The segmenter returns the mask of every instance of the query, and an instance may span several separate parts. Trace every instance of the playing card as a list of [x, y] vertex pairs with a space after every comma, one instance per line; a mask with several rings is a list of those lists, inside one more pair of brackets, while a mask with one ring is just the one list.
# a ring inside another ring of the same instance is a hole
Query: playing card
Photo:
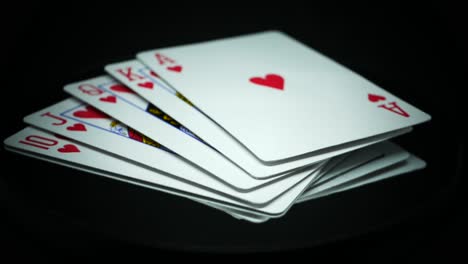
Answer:
[[[84, 143], [99, 149], [130, 160], [143, 166], [158, 170], [159, 172], [197, 186], [226, 196], [233, 200], [248, 204], [253, 207], [262, 207], [266, 214], [277, 214], [287, 208], [287, 201], [291, 204], [300, 192], [301, 180], [310, 181], [318, 174], [314, 174], [319, 167], [309, 168], [296, 174], [276, 180], [256, 180], [248, 176], [246, 179], [259, 182], [257, 188], [248, 192], [241, 192], [231, 186], [191, 164], [186, 162], [156, 141], [152, 140], [135, 130], [111, 118], [99, 111], [74, 99], [68, 99], [23, 118], [27, 123], [52, 132]], [[268, 207], [263, 207], [288, 190], [281, 203], [275, 203]]]
[[400, 135], [409, 130], [402, 130], [381, 136], [371, 138], [367, 138], [358, 142], [338, 148], [332, 149], [325, 153], [283, 163], [267, 165], [257, 159], [245, 147], [222, 128], [198, 110], [195, 106], [179, 93], [166, 84], [152, 71], [137, 60], [131, 60], [105, 66], [106, 71], [125, 85], [137, 93], [164, 112], [169, 113], [170, 119], [182, 124], [204, 141], [217, 150], [227, 158], [232, 161], [252, 176], [256, 178], [266, 178], [293, 170], [319, 161], [325, 159], [369, 145], [390, 137]]
[[[373, 149], [357, 151], [353, 155], [349, 155], [343, 162], [338, 165], [344, 168], [350, 166], [347, 164], [360, 164], [360, 166], [356, 166], [351, 170], [347, 170], [339, 168], [333, 170], [328, 177], [323, 177], [324, 179], [304, 192], [298, 200], [302, 201], [314, 198], [318, 193], [332, 189], [344, 183], [353, 181], [370, 173], [378, 171], [403, 161], [409, 158], [410, 154], [406, 151], [396, 145], [389, 142], [384, 142], [367, 148], [373, 148]], [[367, 157], [364, 160], [363, 157]]]
[[326, 152], [328, 148], [411, 126], [429, 120], [430, 116], [346, 68], [329, 59], [283, 33], [275, 31], [270, 31], [255, 34], [175, 47], [163, 48], [140, 53], [136, 56], [158, 75], [189, 100], [202, 112], [227, 131], [256, 156], [260, 160], [269, 164], [278, 163]]
[[[324, 174], [319, 178], [315, 179], [308, 188], [309, 189], [313, 188], [340, 175], [342, 175], [362, 166], [373, 160], [383, 157], [388, 150], [398, 148], [397, 146], [393, 146], [394, 144], [390, 142], [387, 141], [375, 144], [374, 144], [365, 148], [353, 151], [344, 155], [339, 155], [340, 159], [337, 157], [332, 160], [340, 160], [335, 167], [329, 169], [328, 173]], [[333, 166], [330, 161], [326, 166]], [[307, 189], [304, 193], [307, 193]]]
[[[185, 183], [173, 179], [158, 173], [105, 154], [82, 145], [34, 128], [28, 127], [5, 140], [5, 144], [7, 149], [18, 153], [65, 166], [77, 169], [133, 184], [143, 186], [190, 199], [229, 213], [237, 218], [241, 218], [253, 222], [261, 222], [265, 221], [269, 218], [267, 217], [223, 206], [223, 204], [202, 197], [206, 191]], [[192, 196], [185, 192], [185, 190], [190, 190], [193, 192], [198, 192], [200, 196]]]
[[320, 191], [313, 191], [304, 193], [298, 200], [298, 203], [325, 196], [355, 188], [368, 184], [413, 171], [425, 168], [426, 164], [424, 161], [413, 155], [410, 155], [407, 159], [390, 166], [384, 168], [367, 174], [345, 182], [333, 186], [333, 187]]

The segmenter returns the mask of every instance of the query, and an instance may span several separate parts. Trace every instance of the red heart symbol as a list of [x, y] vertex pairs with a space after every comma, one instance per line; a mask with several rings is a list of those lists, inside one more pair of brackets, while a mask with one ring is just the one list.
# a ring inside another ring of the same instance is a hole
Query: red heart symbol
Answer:
[[146, 82], [142, 83], [138, 83], [138, 87], [139, 86], [143, 88], [145, 88], [152, 89], [154, 85], [153, 84], [152, 82]]
[[72, 126], [68, 126], [67, 129], [67, 130], [74, 131], [86, 131], [86, 127], [83, 124], [77, 123]]
[[64, 145], [62, 148], [60, 148], [57, 150], [62, 153], [81, 152], [80, 151], [75, 145], [69, 144]]
[[160, 78], [159, 75], [157, 75], [154, 71], [150, 71], [150, 75], [151, 75], [157, 78]]
[[105, 114], [95, 108], [91, 106], [86, 106], [86, 110], [82, 110], [74, 112], [73, 115], [74, 116], [80, 118], [108, 118], [108, 115]]
[[103, 97], [99, 99], [100, 101], [112, 103], [116, 103], [116, 97], [111, 95], [112, 96]]
[[182, 66], [178, 65], [176, 66], [168, 66], [167, 69], [168, 70], [176, 72], [179, 72], [179, 74], [182, 70]]
[[112, 86], [111, 85], [110, 89], [117, 92], [129, 93], [134, 94], [135, 92], [130, 89], [129, 88], [125, 86], [120, 84], [117, 84]]
[[282, 90], [284, 89], [284, 79], [280, 75], [274, 74], [268, 74], [264, 77], [266, 78], [257, 77], [253, 77], [249, 79], [252, 83], [277, 89]]
[[374, 102], [376, 102], [385, 100], [387, 99], [383, 96], [371, 94], [368, 94], [368, 97], [369, 101]]

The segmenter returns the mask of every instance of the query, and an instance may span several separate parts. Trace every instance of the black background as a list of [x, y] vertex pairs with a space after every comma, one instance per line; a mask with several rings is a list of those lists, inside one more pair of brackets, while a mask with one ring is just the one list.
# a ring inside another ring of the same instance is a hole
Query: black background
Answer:
[[224, 2], [214, 5], [171, 3], [158, 3], [150, 5], [135, 2], [124, 5], [101, 6], [70, 3], [61, 7], [21, 2], [3, 9], [2, 108], [3, 117], [2, 134], [3, 139], [24, 127], [22, 120], [24, 116], [67, 97], [62, 88], [65, 84], [103, 74], [103, 65], [133, 57], [136, 51], [207, 40], [271, 29], [282, 30], [427, 112], [434, 118], [430, 123], [419, 126], [410, 134], [397, 139], [397, 143], [426, 160], [429, 165], [425, 170], [375, 184], [345, 193], [295, 206], [285, 217], [259, 225], [242, 222], [216, 211], [183, 199], [31, 159], [2, 150], [2, 172], [0, 180], [0, 197], [2, 216], [0, 231], [3, 252], [16, 257], [25, 257], [69, 255], [100, 256], [104, 258], [178, 256], [180, 251], [190, 256], [195, 252], [245, 252], [262, 257], [283, 254], [289, 256], [304, 255], [310, 260], [366, 260], [375, 261], [407, 259], [466, 258], [461, 247], [466, 242], [467, 232], [466, 180], [463, 176], [464, 117], [464, 99], [461, 92], [466, 88], [466, 19], [460, 6], [439, 2], [409, 5], [395, 2], [376, 6], [367, 4], [309, 3], [305, 5], [290, 3], [256, 5]]

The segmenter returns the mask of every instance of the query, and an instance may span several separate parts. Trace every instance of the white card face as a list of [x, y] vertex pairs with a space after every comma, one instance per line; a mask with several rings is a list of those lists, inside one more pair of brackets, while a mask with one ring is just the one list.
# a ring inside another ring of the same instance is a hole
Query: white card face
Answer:
[[105, 66], [106, 71], [125, 85], [169, 115], [173, 119], [182, 124], [199, 137], [220, 152], [227, 158], [232, 161], [248, 173], [255, 178], [267, 178], [276, 175], [320, 161], [367, 145], [372, 144], [390, 137], [399, 135], [407, 130], [400, 131], [391, 133], [387, 135], [380, 135], [376, 138], [365, 139], [350, 146], [338, 148], [322, 154], [310, 156], [283, 163], [273, 164], [265, 164], [259, 160], [239, 142], [217, 124], [208, 118], [180, 94], [162, 81], [154, 72], [137, 60], [131, 60]]
[[[34, 128], [28, 127], [5, 140], [4, 144], [10, 147], [23, 150], [42, 155], [52, 158], [92, 168], [96, 170], [117, 175], [131, 179], [133, 183], [145, 186], [151, 184], [158, 188], [165, 191], [173, 191], [185, 197], [204, 199], [210, 199], [210, 202], [217, 203], [226, 208], [230, 208], [250, 214], [259, 214], [274, 217], [278, 217], [284, 214], [291, 205], [291, 197], [295, 198], [303, 191], [313, 178], [321, 173], [318, 169], [305, 180], [299, 183], [296, 187], [292, 188], [263, 208], [256, 208], [225, 197], [221, 195], [175, 179], [164, 174], [159, 173], [146, 167], [139, 166], [131, 162], [125, 161], [98, 151], [76, 142], [72, 142], [68, 140]], [[189, 195], [182, 195], [187, 192]]]
[[[163, 120], [167, 115], [159, 116], [160, 112], [140, 97], [126, 89], [109, 77], [104, 76], [68, 85], [64, 88], [67, 92], [91, 105], [156, 141], [162, 145], [205, 170], [213, 176], [236, 189], [239, 192], [249, 192], [277, 179], [276, 178], [262, 179], [256, 179], [252, 177], [233, 163], [228, 160], [215, 150], [203, 142], [192, 133], [185, 128], [181, 128], [180, 124], [172, 119], [170, 124]], [[270, 189], [267, 195], [277, 195], [279, 191], [283, 191], [302, 180], [312, 171], [316, 169], [320, 164], [316, 164], [309, 171], [298, 173], [284, 179], [276, 191], [271, 192]]]
[[375, 182], [417, 170], [422, 169], [426, 167], [426, 162], [411, 154], [409, 158], [399, 163], [394, 165], [395, 169], [393, 166], [388, 170], [383, 170], [371, 175], [365, 175], [354, 180], [335, 186], [332, 188], [308, 195], [301, 196], [298, 202], [302, 202], [328, 195], [336, 193], [341, 192]]
[[[381, 154], [380, 155], [364, 164], [350, 171], [342, 170], [342, 173], [319, 184], [305, 191], [299, 200], [302, 201], [312, 199], [318, 197], [317, 194], [334, 188], [345, 183], [354, 181], [372, 172], [374, 172], [401, 162], [409, 158], [410, 154], [398, 146], [389, 142], [378, 144], [379, 146], [370, 152]], [[362, 156], [368, 155], [364, 151], [361, 153], [356, 153], [356, 155], [350, 155], [348, 159], [338, 166], [346, 167], [347, 163], [352, 164], [356, 164], [356, 161]], [[335, 169], [335, 171], [340, 171], [340, 169]]]
[[[257, 180], [247, 176], [246, 179], [261, 188], [256, 188], [248, 192], [242, 192], [211, 175], [186, 162], [156, 142], [144, 136], [135, 130], [111, 118], [92, 107], [74, 99], [68, 99], [25, 117], [24, 121], [32, 125], [92, 146], [157, 170], [197, 186], [208, 189], [253, 206], [262, 207], [292, 187], [296, 185], [319, 167], [311, 168], [290, 176], [274, 180]], [[295, 197], [289, 194], [287, 196], [291, 203], [294, 201]]]
[[230, 133], [258, 158], [267, 163], [280, 162], [305, 155], [311, 155], [316, 151], [414, 125], [429, 120], [430, 116], [342, 66], [280, 32], [269, 31], [256, 34], [175, 47], [163, 48], [140, 53], [136, 57], [157, 73], [163, 79], [192, 102], [199, 109]]

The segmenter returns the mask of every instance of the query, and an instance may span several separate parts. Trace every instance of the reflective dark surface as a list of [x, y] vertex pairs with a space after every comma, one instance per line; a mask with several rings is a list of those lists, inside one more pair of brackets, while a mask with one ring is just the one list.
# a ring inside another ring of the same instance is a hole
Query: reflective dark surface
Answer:
[[270, 29], [282, 30], [432, 115], [432, 120], [394, 141], [429, 163], [427, 169], [343, 193], [296, 205], [284, 217], [259, 225], [237, 220], [225, 214], [187, 200], [25, 157], [2, 150], [3, 173], [0, 178], [1, 210], [6, 213], [0, 230], [7, 252], [34, 252], [41, 254], [105, 255], [109, 253], [147, 255], [183, 252], [281, 252], [285, 254], [303, 254], [320, 259], [375, 259], [408, 256], [417, 258], [448, 257], [461, 252], [455, 249], [466, 236], [466, 180], [463, 176], [463, 150], [466, 133], [462, 127], [466, 117], [463, 113], [466, 100], [460, 93], [466, 86], [466, 43], [459, 10], [455, 7], [431, 4], [412, 6], [392, 4], [387, 6], [373, 7], [367, 5], [343, 6], [317, 6], [313, 9], [297, 6], [219, 8], [198, 6], [184, 8], [185, 12], [175, 5], [115, 7], [71, 6], [56, 11], [45, 6], [16, 7], [10, 15], [4, 62], [3, 95], [3, 139], [21, 129], [24, 116], [67, 97], [61, 88], [67, 83], [103, 74], [104, 64], [132, 58], [137, 51], [231, 36]]

